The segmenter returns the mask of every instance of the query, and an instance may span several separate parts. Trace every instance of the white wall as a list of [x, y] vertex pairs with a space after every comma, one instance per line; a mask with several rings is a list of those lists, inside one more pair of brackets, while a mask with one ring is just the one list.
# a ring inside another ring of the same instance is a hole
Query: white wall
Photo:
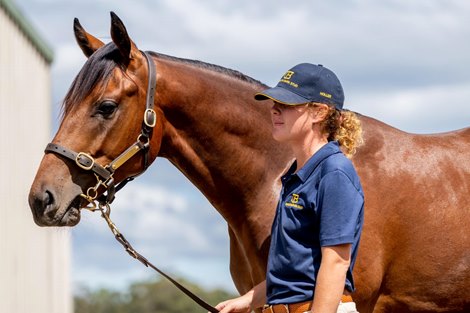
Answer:
[[50, 138], [51, 83], [49, 65], [0, 6], [0, 313], [72, 313], [72, 301], [70, 279], [70, 244], [69, 231], [65, 229], [40, 228], [34, 224], [27, 200], [30, 187], [45, 147]]

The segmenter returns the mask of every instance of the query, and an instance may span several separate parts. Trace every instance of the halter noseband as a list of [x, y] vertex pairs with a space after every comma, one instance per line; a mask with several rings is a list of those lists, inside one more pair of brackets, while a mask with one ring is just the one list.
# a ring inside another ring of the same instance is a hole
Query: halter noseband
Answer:
[[[77, 166], [86, 171], [90, 171], [94, 173], [98, 183], [93, 187], [88, 188], [87, 193], [79, 195], [88, 201], [95, 208], [95, 199], [100, 203], [110, 204], [114, 199], [114, 194], [137, 176], [143, 173], [149, 167], [149, 152], [150, 140], [157, 120], [157, 116], [154, 110], [154, 98], [156, 87], [156, 73], [155, 64], [152, 58], [147, 52], [141, 51], [147, 60], [148, 70], [148, 82], [146, 98], [146, 108], [143, 119], [141, 131], [135, 143], [133, 144], [107, 165], [103, 166], [95, 162], [94, 158], [90, 155], [84, 152], [77, 152], [57, 144], [53, 143], [49, 143], [45, 149], [45, 153], [55, 153], [75, 162]], [[134, 176], [126, 178], [116, 186], [113, 177], [115, 171], [140, 151], [144, 151], [143, 168], [142, 172]], [[104, 187], [107, 194], [102, 194], [98, 199], [98, 189], [100, 186]]]

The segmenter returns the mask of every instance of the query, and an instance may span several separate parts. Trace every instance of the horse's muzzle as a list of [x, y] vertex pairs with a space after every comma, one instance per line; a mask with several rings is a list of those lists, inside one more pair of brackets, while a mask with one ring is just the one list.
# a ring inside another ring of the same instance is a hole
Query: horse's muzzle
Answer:
[[30, 191], [29, 197], [28, 199], [35, 223], [39, 226], [74, 226], [80, 221], [80, 208], [82, 204], [82, 198], [78, 195], [71, 197], [71, 200], [67, 201], [61, 201], [56, 195], [52, 188], [38, 188], [33, 185]]

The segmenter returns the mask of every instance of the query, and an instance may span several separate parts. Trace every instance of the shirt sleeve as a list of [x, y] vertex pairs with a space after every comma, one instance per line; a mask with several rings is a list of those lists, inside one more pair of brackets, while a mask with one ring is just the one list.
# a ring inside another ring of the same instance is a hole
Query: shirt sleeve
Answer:
[[343, 172], [339, 170], [335, 170], [325, 175], [320, 181], [317, 206], [317, 212], [319, 216], [319, 237], [321, 246], [332, 246], [342, 244], [353, 243], [356, 232], [360, 231], [360, 224], [364, 201], [363, 195], [354, 185], [350, 178]]

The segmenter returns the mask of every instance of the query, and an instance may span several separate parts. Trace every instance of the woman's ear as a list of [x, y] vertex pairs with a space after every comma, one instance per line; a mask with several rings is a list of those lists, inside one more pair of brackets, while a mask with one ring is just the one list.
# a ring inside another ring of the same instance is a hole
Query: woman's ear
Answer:
[[322, 122], [323, 121], [327, 118], [329, 109], [328, 105], [324, 104], [314, 104], [314, 123]]

